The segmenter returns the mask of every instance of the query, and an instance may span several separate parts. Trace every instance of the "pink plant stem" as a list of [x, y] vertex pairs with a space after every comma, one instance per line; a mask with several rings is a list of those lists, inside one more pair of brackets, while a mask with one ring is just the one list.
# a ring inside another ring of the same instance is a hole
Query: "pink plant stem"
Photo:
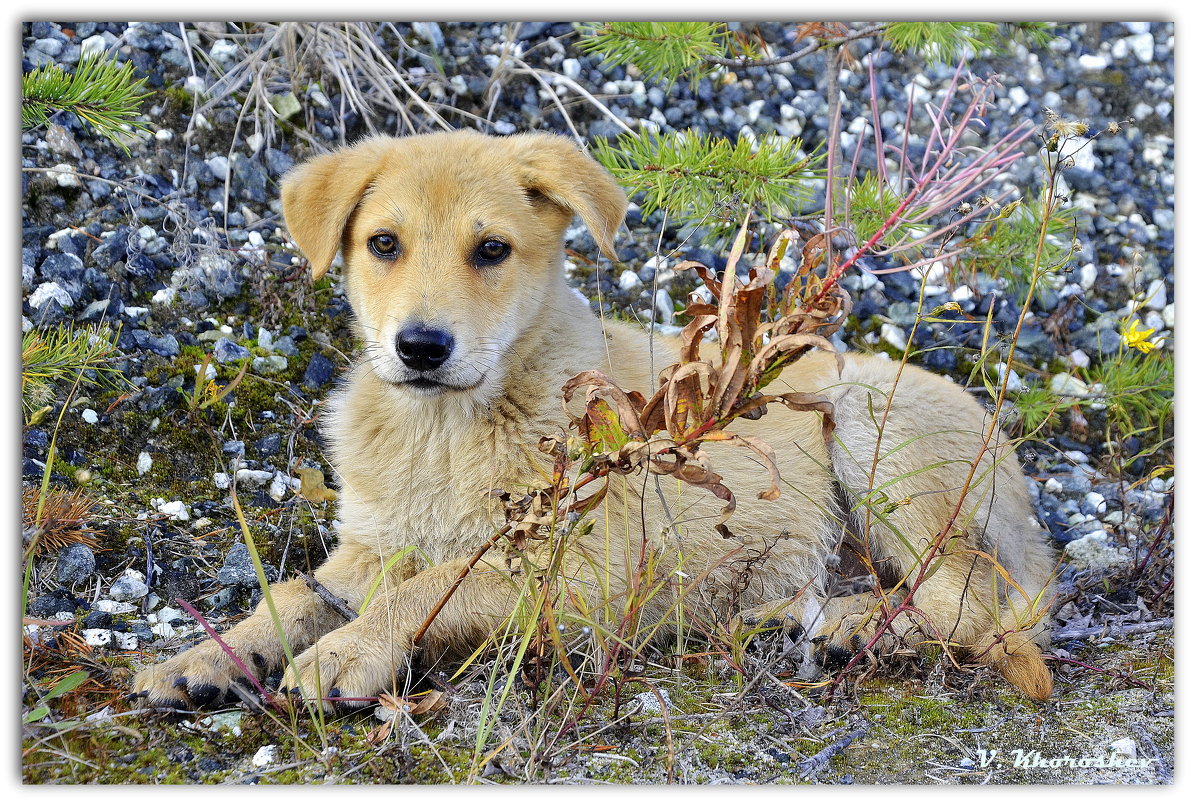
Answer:
[[233, 662], [251, 682], [257, 690], [276, 709], [281, 710], [280, 706], [276, 700], [256, 677], [244, 662], [237, 656], [235, 652], [217, 633], [196, 608], [182, 598], [175, 599], [179, 606], [200, 624], [208, 634], [223, 650]]

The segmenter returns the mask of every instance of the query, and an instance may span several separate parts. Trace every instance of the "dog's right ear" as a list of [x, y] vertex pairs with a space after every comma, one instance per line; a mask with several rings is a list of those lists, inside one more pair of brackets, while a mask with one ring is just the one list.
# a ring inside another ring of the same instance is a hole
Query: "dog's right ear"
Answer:
[[357, 145], [315, 157], [291, 170], [282, 181], [281, 194], [284, 218], [290, 235], [310, 263], [313, 281], [326, 273], [341, 245], [343, 234], [351, 214], [363, 197], [381, 166], [384, 141], [370, 140]]

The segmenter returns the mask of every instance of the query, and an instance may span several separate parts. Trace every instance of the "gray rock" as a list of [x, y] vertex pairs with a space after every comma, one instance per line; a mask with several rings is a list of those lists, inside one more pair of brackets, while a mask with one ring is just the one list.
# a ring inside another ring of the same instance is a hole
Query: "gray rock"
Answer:
[[[137, 349], [146, 350], [167, 358], [172, 358], [180, 354], [180, 346], [174, 334], [167, 334], [156, 336], [142, 329], [135, 329], [129, 333]], [[123, 347], [124, 336], [121, 336], [121, 347]]]
[[273, 348], [280, 354], [291, 358], [299, 356], [300, 352], [294, 343], [293, 338], [287, 334], [276, 339], [273, 344]]
[[65, 592], [54, 591], [56, 592], [35, 599], [29, 603], [29, 616], [37, 618], [52, 618], [59, 613], [63, 612], [74, 613], [76, 606], [73, 600]]
[[242, 277], [239, 270], [223, 257], [213, 253], [204, 253], [199, 257], [197, 265], [199, 279], [203, 289], [222, 298], [230, 298], [239, 294], [242, 284]]
[[35, 310], [50, 302], [56, 302], [63, 307], [69, 307], [73, 305], [73, 299], [68, 291], [59, 284], [53, 281], [47, 281], [40, 284], [28, 297], [29, 305]]
[[1050, 477], [1060, 484], [1063, 493], [1085, 496], [1091, 489], [1091, 481], [1089, 477], [1080, 473], [1075, 473], [1071, 474], [1055, 474]]
[[284, 356], [275, 355], [263, 357], [255, 357], [252, 362], [252, 371], [257, 374], [273, 374], [282, 372], [288, 368], [288, 361]]
[[142, 581], [130, 575], [125, 574], [112, 583], [109, 594], [112, 599], [118, 601], [131, 601], [145, 597], [148, 593], [148, 586]]
[[[239, 542], [229, 550], [223, 566], [217, 573], [217, 579], [220, 584], [230, 587], [259, 588], [259, 583], [249, 550], [245, 544]], [[271, 565], [264, 565], [265, 578], [270, 582], [275, 580], [277, 576], [276, 570]]]
[[232, 190], [236, 197], [255, 203], [263, 203], [270, 199], [267, 188], [268, 174], [262, 163], [254, 157], [245, 157], [236, 152], [231, 158], [232, 182]]
[[240, 586], [254, 588], [259, 586], [258, 580], [249, 550], [245, 544], [237, 543], [228, 552], [224, 564], [217, 574], [217, 579], [220, 584], [227, 586]]
[[55, 38], [37, 39], [32, 45], [32, 47], [50, 56], [58, 56], [63, 49], [64, 44]]
[[83, 544], [78, 543], [67, 546], [59, 552], [55, 575], [60, 583], [67, 585], [85, 580], [93, 574], [96, 566], [95, 556], [91, 549]]
[[430, 44], [435, 51], [442, 51], [445, 47], [445, 40], [440, 25], [436, 22], [413, 22], [412, 27], [417, 36], [426, 42]]
[[303, 377], [302, 385], [308, 389], [318, 389], [330, 381], [334, 373], [334, 366], [332, 362], [320, 353], [315, 353], [311, 358]]
[[256, 451], [262, 456], [273, 456], [280, 452], [281, 440], [280, 434], [272, 434], [263, 438], [256, 443]]
[[250, 351], [236, 343], [228, 337], [223, 337], [216, 341], [213, 349], [213, 353], [216, 360], [221, 363], [225, 363], [240, 360], [251, 356]]
[[70, 281], [77, 282], [82, 280], [84, 269], [83, 261], [77, 256], [71, 253], [58, 252], [49, 254], [42, 262], [40, 266], [40, 272], [42, 277], [47, 280], [62, 283]]

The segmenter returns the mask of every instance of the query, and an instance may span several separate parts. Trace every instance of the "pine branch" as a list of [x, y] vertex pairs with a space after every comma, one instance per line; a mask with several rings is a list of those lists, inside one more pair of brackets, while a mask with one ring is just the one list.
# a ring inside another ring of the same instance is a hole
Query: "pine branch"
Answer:
[[56, 64], [45, 64], [22, 77], [22, 127], [27, 129], [47, 123], [52, 115], [66, 111], [72, 113], [102, 136], [128, 150], [121, 138], [130, 130], [137, 132], [147, 130], [147, 124], [136, 119], [142, 102], [147, 95], [144, 90], [145, 78], [136, 79], [131, 63], [120, 64], [95, 53], [82, 56], [73, 73], [68, 73]]
[[588, 52], [602, 54], [607, 67], [633, 63], [646, 79], [661, 79], [672, 81], [684, 76], [695, 84], [711, 71], [714, 59], [726, 56], [727, 23], [678, 21], [674, 22], [607, 22], [581, 28], [580, 47]]
[[596, 140], [595, 156], [632, 194], [642, 193], [642, 210], [646, 215], [663, 208], [674, 218], [686, 222], [703, 222], [717, 236], [734, 230], [738, 216], [749, 209], [764, 219], [779, 219], [809, 201], [816, 181], [821, 181], [820, 156], [803, 154], [802, 141], [769, 135], [754, 143], [743, 137], [733, 144], [722, 138], [713, 139], [693, 130], [684, 133], [620, 139], [613, 145], [604, 140]]

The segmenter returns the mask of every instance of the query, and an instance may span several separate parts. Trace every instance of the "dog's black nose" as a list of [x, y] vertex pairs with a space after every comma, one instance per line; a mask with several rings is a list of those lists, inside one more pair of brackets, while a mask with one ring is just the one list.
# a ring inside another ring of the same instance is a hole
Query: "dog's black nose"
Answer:
[[454, 341], [450, 334], [442, 330], [418, 326], [405, 329], [398, 333], [396, 343], [397, 353], [403, 363], [411, 369], [424, 372], [438, 368], [447, 361], [453, 351]]

